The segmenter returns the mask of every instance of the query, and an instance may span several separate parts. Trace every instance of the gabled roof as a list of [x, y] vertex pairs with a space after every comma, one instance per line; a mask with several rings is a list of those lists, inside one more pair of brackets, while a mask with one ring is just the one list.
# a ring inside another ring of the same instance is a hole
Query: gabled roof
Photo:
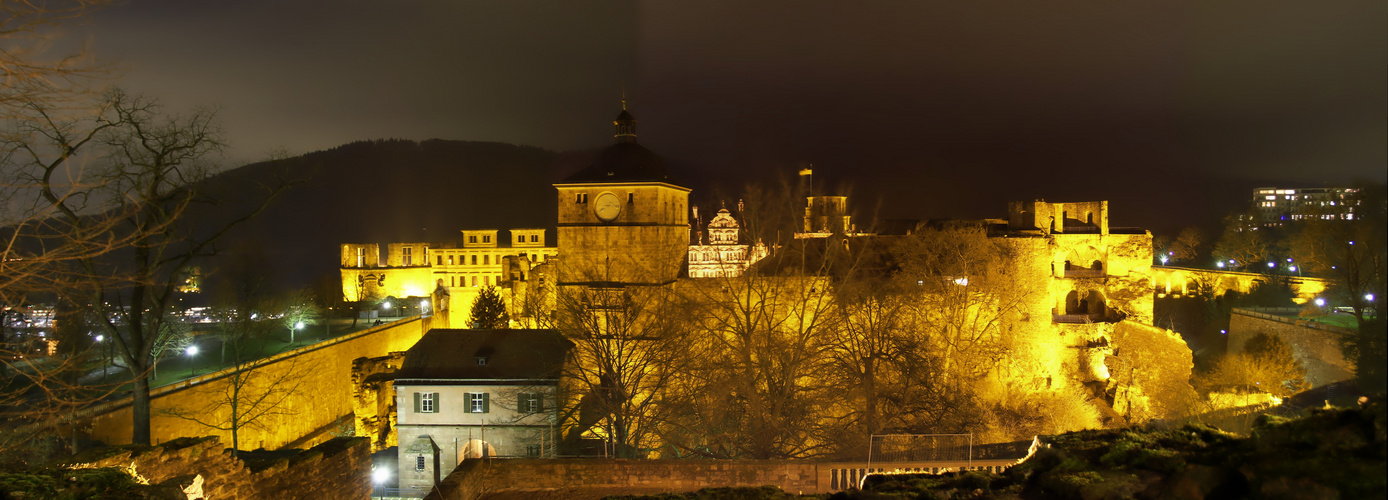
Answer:
[[[572, 343], [555, 330], [525, 330], [519, 329], [493, 330], [434, 329], [428, 332], [407, 352], [396, 378], [396, 385], [411, 385], [425, 383], [417, 380], [414, 384], [404, 379], [446, 380], [481, 379], [557, 379]], [[477, 357], [487, 357], [485, 365], [478, 365]]]

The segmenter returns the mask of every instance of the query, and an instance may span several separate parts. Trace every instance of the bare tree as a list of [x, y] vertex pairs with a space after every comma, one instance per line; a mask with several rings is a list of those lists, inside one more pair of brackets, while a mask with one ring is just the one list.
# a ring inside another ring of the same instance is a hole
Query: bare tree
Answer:
[[577, 425], [566, 440], [572, 444], [583, 433], [604, 438], [611, 443], [615, 456], [631, 458], [643, 457], [642, 450], [656, 446], [656, 431], [668, 415], [669, 408], [661, 405], [674, 378], [687, 368], [691, 332], [679, 311], [679, 299], [668, 286], [644, 286], [597, 288], [576, 286], [559, 288], [554, 325], [574, 344], [565, 379], [573, 386], [566, 391], [574, 396], [565, 412], [577, 416]]
[[[29, 270], [31, 288], [45, 288], [85, 298], [132, 378], [134, 443], [149, 443], [149, 396], [151, 373], [162, 352], [178, 337], [178, 321], [173, 315], [181, 273], [199, 259], [216, 253], [216, 240], [263, 209], [265, 204], [228, 216], [211, 216], [210, 210], [191, 221], [191, 210], [217, 203], [202, 194], [199, 183], [209, 178], [212, 172], [207, 159], [222, 148], [211, 111], [198, 111], [184, 118], [164, 118], [155, 104], [117, 92], [108, 93], [95, 113], [75, 118], [59, 116], [48, 103], [29, 102], [30, 119], [22, 123], [22, 133], [11, 138], [7, 167], [36, 190], [42, 212], [53, 216], [26, 227], [28, 237], [38, 244], [41, 266]], [[78, 178], [65, 174], [78, 171], [76, 151], [94, 144], [102, 154], [95, 169]], [[266, 200], [283, 189], [284, 183], [264, 187]]]

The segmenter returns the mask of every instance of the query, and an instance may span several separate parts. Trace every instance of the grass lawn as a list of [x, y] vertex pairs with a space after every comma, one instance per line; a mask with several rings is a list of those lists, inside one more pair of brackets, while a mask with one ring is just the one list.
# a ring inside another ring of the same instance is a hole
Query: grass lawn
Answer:
[[[234, 365], [230, 349], [223, 355], [223, 342], [214, 332], [196, 335], [193, 345], [197, 347], [196, 355], [189, 355], [185, 352], [167, 353], [158, 365], [150, 387], [155, 388], [214, 372]], [[328, 326], [321, 322], [310, 324], [295, 334], [293, 343], [289, 342], [290, 331], [286, 329], [266, 339], [247, 340], [243, 345], [244, 350], [252, 359], [259, 359], [370, 328], [372, 320], [359, 320], [353, 329], [351, 319], [334, 318]], [[128, 387], [129, 373], [123, 368], [112, 366], [109, 374], [103, 381], [107, 383], [118, 383], [124, 386], [117, 394], [124, 394]], [[387, 322], [394, 321], [402, 318], [383, 318]]]
[[1327, 315], [1314, 317], [1303, 317], [1302, 319], [1312, 320], [1316, 322], [1353, 330], [1358, 330], [1358, 323], [1354, 315], [1346, 313], [1336, 312]]

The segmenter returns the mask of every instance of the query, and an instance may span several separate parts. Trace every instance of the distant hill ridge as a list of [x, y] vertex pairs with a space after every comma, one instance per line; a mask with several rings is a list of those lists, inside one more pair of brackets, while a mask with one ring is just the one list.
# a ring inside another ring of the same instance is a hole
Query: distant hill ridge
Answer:
[[295, 184], [277, 197], [261, 215], [230, 233], [221, 246], [232, 252], [252, 249], [265, 255], [280, 286], [301, 287], [324, 275], [336, 273], [338, 245], [346, 242], [453, 241], [463, 228], [547, 227], [552, 240], [556, 198], [549, 183], [582, 164], [584, 154], [560, 154], [540, 148], [499, 143], [431, 139], [421, 142], [393, 139], [356, 142], [291, 158], [255, 163], [223, 172], [205, 181], [205, 190], [216, 199], [225, 200], [216, 211], [252, 210], [258, 201], [242, 194], [254, 192], [256, 186], [284, 178]]

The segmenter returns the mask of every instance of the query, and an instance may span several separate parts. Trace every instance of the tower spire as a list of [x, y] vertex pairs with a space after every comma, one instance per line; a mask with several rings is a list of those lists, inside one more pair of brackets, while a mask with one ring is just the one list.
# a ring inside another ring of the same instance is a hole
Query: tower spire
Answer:
[[614, 121], [615, 132], [614, 137], [618, 143], [627, 142], [636, 142], [636, 138], [635, 127], [636, 121], [632, 115], [627, 111], [627, 101], [624, 83], [622, 89], [621, 105], [622, 109]]

